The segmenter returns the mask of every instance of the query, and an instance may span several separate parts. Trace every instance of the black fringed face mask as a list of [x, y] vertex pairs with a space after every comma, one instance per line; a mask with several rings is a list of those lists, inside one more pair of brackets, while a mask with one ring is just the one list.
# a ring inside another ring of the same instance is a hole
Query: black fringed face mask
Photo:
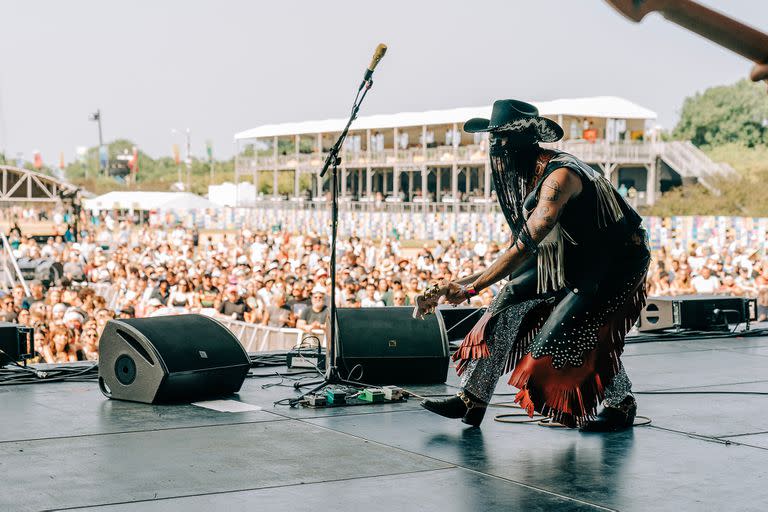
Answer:
[[492, 174], [500, 205], [511, 230], [516, 239], [525, 221], [523, 210], [523, 204], [526, 197], [535, 187], [536, 158], [538, 154], [538, 145], [534, 144], [517, 145], [518, 141], [506, 136], [491, 134], [489, 151]]

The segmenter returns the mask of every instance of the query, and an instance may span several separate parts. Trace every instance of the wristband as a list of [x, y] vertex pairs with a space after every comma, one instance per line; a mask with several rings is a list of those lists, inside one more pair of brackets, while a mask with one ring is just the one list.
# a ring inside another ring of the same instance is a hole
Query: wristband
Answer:
[[466, 297], [467, 302], [468, 301], [473, 297], [479, 294], [476, 290], [474, 285], [470, 285], [470, 286], [464, 288], [464, 292]]

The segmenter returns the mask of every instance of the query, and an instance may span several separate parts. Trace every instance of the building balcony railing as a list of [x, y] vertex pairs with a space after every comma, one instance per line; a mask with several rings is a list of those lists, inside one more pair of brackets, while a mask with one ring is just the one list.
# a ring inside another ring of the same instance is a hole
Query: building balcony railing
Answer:
[[662, 151], [663, 143], [647, 142], [631, 142], [609, 143], [605, 141], [597, 141], [593, 143], [585, 141], [563, 141], [550, 146], [570, 153], [588, 163], [603, 163], [608, 162], [615, 163], [640, 164], [651, 163]]
[[[369, 197], [364, 197], [357, 199], [348, 196], [339, 198], [340, 210], [345, 211], [367, 212], [380, 211], [391, 213], [423, 213], [500, 211], [496, 198], [486, 198], [474, 197], [463, 200], [455, 200], [451, 198], [445, 198], [441, 201], [421, 201], [417, 199], [411, 202], [396, 200], [389, 196], [385, 199]], [[238, 197], [238, 207], [281, 210], [328, 210], [330, 203], [330, 198], [321, 196], [310, 199], [303, 197], [292, 197], [264, 195], [261, 194], [255, 197]], [[648, 204], [646, 194], [643, 190], [630, 197], [625, 198], [632, 207], [644, 206]]]
[[[389, 148], [382, 151], [343, 151], [342, 156], [342, 165], [348, 168], [383, 167], [407, 167], [467, 165], [484, 165], [487, 160], [487, 153], [484, 145], [440, 146], [427, 148], [415, 147], [404, 149]], [[604, 141], [589, 142], [585, 141], [563, 141], [548, 146], [566, 151], [589, 163], [598, 163], [643, 164], [650, 163], [663, 152], [664, 143], [635, 142], [608, 143]], [[323, 164], [325, 155], [318, 153], [305, 154], [269, 155], [254, 157], [237, 156], [237, 167], [240, 172], [247, 172], [257, 170], [271, 170], [275, 168], [284, 170], [297, 169], [308, 171], [319, 170]]]

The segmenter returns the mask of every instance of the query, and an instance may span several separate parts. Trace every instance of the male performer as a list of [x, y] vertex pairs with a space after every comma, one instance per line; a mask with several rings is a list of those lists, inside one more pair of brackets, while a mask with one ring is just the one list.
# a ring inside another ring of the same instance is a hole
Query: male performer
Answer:
[[[480, 424], [499, 377], [506, 371], [513, 370], [509, 382], [520, 390], [515, 399], [531, 416], [535, 411], [565, 425], [588, 431], [612, 431], [632, 426], [637, 408], [630, 382], [619, 359], [627, 330], [637, 319], [645, 301], [644, 286], [650, 255], [640, 217], [601, 174], [568, 153], [541, 148], [538, 144], [560, 140], [564, 130], [552, 120], [540, 116], [535, 106], [518, 100], [499, 100], [494, 103], [490, 120], [475, 118], [464, 123], [466, 133], [490, 132], [490, 154], [492, 173], [500, 205], [512, 233], [512, 244], [486, 271], [449, 284], [440, 292], [450, 304], [462, 303], [497, 281], [509, 277], [508, 282], [453, 356], [462, 379], [462, 391], [448, 400], [426, 400], [422, 405], [429, 411], [476, 426]], [[421, 296], [417, 316], [429, 310], [430, 299]], [[595, 416], [599, 402], [603, 401], [603, 410]]]

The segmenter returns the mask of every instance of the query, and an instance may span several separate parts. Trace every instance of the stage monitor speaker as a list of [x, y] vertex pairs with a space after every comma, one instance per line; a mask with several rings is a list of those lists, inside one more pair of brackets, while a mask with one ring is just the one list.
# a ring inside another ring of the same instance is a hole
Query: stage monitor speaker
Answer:
[[447, 377], [449, 357], [449, 348], [442, 317], [435, 314], [429, 315], [423, 320], [412, 318], [413, 307], [383, 307], [379, 308], [337, 308], [337, 348], [336, 365], [346, 378], [372, 384], [421, 384], [444, 383]]
[[691, 296], [659, 297], [649, 297], [640, 315], [638, 329], [641, 333], [671, 329], [704, 330], [704, 331], [727, 330], [730, 324], [748, 323], [757, 319], [757, 300], [739, 297], [715, 296]]
[[99, 342], [99, 385], [103, 394], [109, 398], [148, 403], [165, 403], [191, 401], [230, 394], [239, 390], [250, 368], [250, 359], [237, 338], [224, 326], [216, 320], [202, 315], [180, 315], [135, 319], [110, 320], [106, 325]]

